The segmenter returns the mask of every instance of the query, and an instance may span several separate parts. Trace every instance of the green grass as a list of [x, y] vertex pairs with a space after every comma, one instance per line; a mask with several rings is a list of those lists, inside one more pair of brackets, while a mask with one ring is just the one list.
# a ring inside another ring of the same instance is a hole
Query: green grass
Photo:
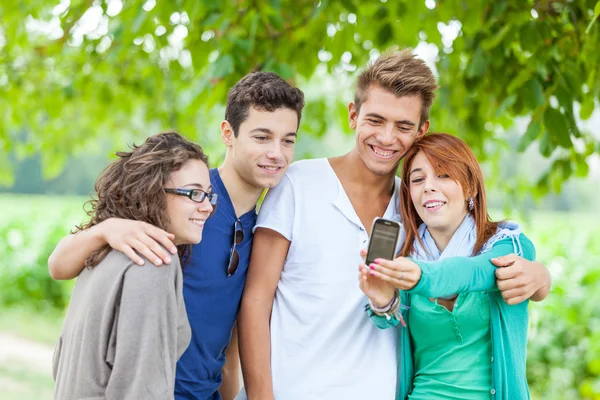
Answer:
[[0, 364], [0, 388], [2, 388], [2, 392], [0, 396], [3, 400], [51, 400], [53, 397], [54, 384], [52, 378], [46, 374], [33, 369], [29, 365], [12, 362], [9, 366]]
[[65, 315], [65, 311], [46, 310], [42, 313], [31, 309], [27, 307], [9, 307], [7, 308], [0, 308], [0, 332], [12, 334], [12, 335], [44, 344], [54, 347], [61, 330], [63, 321]]

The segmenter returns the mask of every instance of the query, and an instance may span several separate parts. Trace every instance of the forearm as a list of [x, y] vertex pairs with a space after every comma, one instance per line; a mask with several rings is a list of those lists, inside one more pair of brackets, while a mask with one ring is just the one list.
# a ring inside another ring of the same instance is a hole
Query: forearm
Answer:
[[270, 329], [269, 325], [270, 311], [271, 307], [264, 304], [258, 304], [249, 299], [244, 299], [240, 313], [238, 322], [239, 328], [239, 342], [240, 354], [244, 383], [247, 396], [249, 400], [253, 400], [257, 399], [264, 400], [273, 399], [273, 390], [270, 360], [271, 356], [270, 351]]
[[100, 226], [97, 225], [86, 230], [68, 236], [62, 239], [51, 254], [48, 260], [49, 272], [52, 278], [58, 280], [67, 280], [77, 277], [84, 267], [85, 260], [90, 254], [106, 245], [106, 242], [102, 235]]
[[238, 363], [235, 367], [231, 366], [229, 367], [225, 366], [222, 373], [223, 375], [223, 380], [219, 390], [220, 395], [223, 400], [233, 400], [240, 390], [241, 386], [240, 375], [239, 358]]
[[222, 383], [219, 389], [220, 394], [223, 400], [233, 400], [238, 393], [241, 387], [240, 382], [240, 364], [238, 340], [237, 326], [233, 327], [230, 343], [226, 351], [226, 362], [222, 370], [222, 374], [223, 378]]
[[542, 266], [545, 273], [544, 274], [541, 285], [543, 285], [531, 296], [530, 300], [537, 302], [544, 300], [548, 296], [551, 286], [552, 281], [551, 276], [549, 272], [546, 268]]

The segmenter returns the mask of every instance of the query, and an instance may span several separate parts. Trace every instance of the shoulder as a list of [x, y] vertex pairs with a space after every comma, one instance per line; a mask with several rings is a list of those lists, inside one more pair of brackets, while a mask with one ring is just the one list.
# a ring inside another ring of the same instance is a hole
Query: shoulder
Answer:
[[536, 257], [536, 252], [535, 247], [533, 243], [525, 234], [521, 233], [519, 236], [519, 240], [522, 248], [522, 257], [531, 261], [534, 261]]
[[493, 241], [493, 244], [482, 251], [484, 253], [492, 249], [497, 249], [501, 247], [509, 246], [512, 247], [512, 252], [521, 256], [526, 259], [531, 261], [535, 260], [536, 253], [534, 244], [532, 242], [524, 233], [520, 232], [518, 234], [512, 235], [504, 235], [494, 241], [494, 237], [489, 241]]
[[308, 176], [309, 177], [314, 177], [314, 174], [322, 173], [326, 170], [327, 166], [327, 159], [322, 158], [318, 159], [310, 159], [297, 161], [291, 164], [287, 171], [285, 175], [292, 181], [298, 180]]
[[303, 188], [315, 182], [321, 181], [321, 179], [315, 179], [315, 177], [322, 178], [327, 166], [327, 159], [316, 159], [314, 160], [303, 160], [297, 161], [291, 164], [279, 183], [273, 188], [268, 190], [267, 195], [271, 197], [280, 195], [289, 192], [293, 193], [295, 189], [301, 187]]
[[[152, 287], [157, 288], [166, 283], [167, 282], [173, 282], [176, 276], [181, 273], [181, 269], [179, 257], [178, 255], [171, 255], [171, 263], [164, 263], [160, 266], [157, 266], [142, 256], [144, 260], [144, 264], [140, 266], [130, 262], [130, 266], [125, 273], [125, 280], [135, 280], [136, 286], [145, 287]], [[126, 258], [126, 256], [119, 252], [121, 256]]]

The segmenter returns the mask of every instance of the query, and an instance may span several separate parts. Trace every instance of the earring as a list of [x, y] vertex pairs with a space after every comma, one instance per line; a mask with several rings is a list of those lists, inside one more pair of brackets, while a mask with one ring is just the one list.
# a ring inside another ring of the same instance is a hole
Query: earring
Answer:
[[474, 201], [473, 197], [470, 197], [468, 201], [468, 207], [471, 212], [474, 208]]

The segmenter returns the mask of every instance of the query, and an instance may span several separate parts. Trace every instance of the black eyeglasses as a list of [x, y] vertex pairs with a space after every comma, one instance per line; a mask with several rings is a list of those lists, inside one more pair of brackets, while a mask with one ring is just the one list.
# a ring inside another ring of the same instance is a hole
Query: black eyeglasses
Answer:
[[227, 269], [227, 277], [232, 276], [237, 270], [239, 263], [239, 254], [235, 246], [240, 245], [243, 240], [244, 236], [243, 231], [243, 227], [241, 222], [239, 219], [235, 222], [234, 229], [234, 238], [230, 253], [230, 258], [229, 263]]
[[170, 188], [166, 188], [163, 190], [167, 193], [183, 196], [190, 198], [193, 202], [201, 203], [207, 198], [212, 206], [214, 207], [217, 205], [218, 195], [212, 192], [207, 192], [200, 189], [190, 189]]

